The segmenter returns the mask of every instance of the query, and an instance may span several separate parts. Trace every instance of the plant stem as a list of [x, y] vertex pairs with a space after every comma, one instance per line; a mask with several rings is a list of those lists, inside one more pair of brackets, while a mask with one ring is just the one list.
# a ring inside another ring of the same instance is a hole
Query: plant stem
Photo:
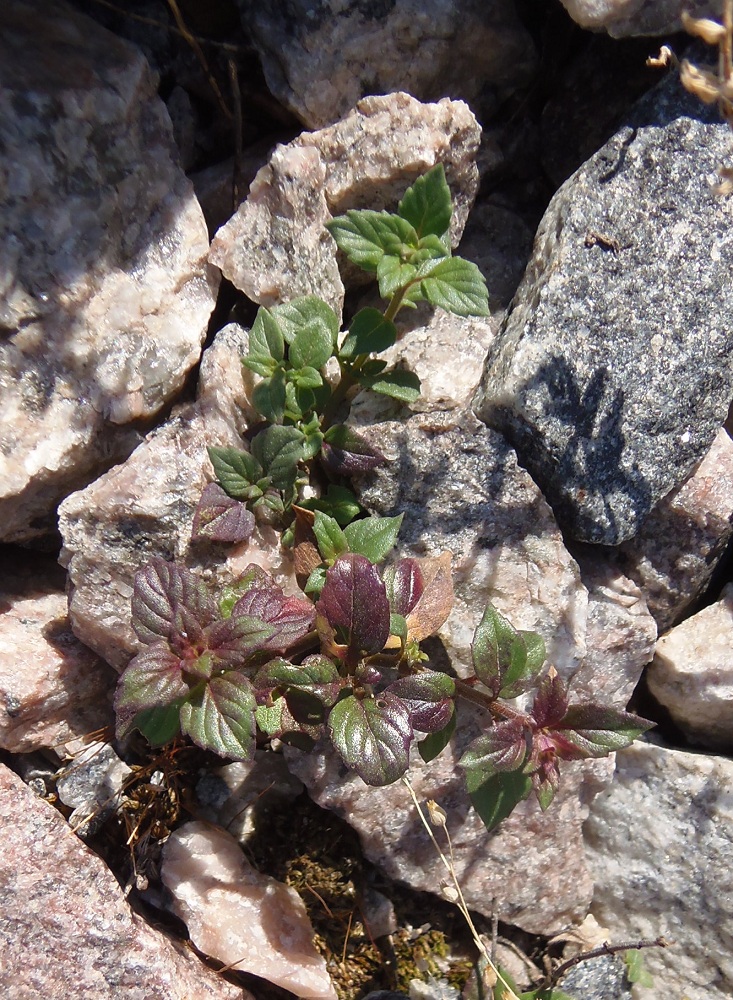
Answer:
[[465, 700], [485, 708], [494, 715], [507, 719], [513, 719], [522, 721], [526, 719], [526, 714], [494, 699], [488, 694], [474, 688], [465, 681], [455, 678], [456, 694]]

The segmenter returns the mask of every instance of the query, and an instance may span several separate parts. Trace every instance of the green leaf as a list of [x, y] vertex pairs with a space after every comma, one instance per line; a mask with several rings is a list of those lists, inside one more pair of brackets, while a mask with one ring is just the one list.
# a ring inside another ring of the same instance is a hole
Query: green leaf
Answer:
[[393, 370], [373, 376], [369, 376], [363, 371], [356, 376], [361, 385], [374, 391], [397, 399], [406, 403], [412, 403], [420, 397], [420, 379], [412, 372], [401, 369], [391, 369]]
[[259, 463], [250, 453], [232, 448], [225, 448], [209, 447], [207, 450], [220, 486], [224, 489], [227, 494], [236, 499], [247, 499], [246, 493], [251, 485], [259, 480], [263, 473], [263, 469]]
[[155, 747], [163, 745], [176, 737], [180, 732], [180, 713], [181, 701], [170, 705], [151, 707], [140, 712], [135, 718], [131, 728], [137, 728], [151, 746]]
[[438, 732], [431, 733], [418, 743], [418, 750], [423, 761], [428, 763], [439, 755], [448, 744], [456, 728], [456, 713], [454, 708], [453, 712], [449, 721], [443, 729]]
[[406, 243], [408, 247], [417, 247], [418, 236], [412, 225], [404, 219], [390, 213], [365, 210], [350, 210], [344, 215], [333, 219], [325, 225], [341, 251], [354, 263], [370, 272], [376, 272], [379, 262], [385, 254], [400, 256]]
[[420, 238], [428, 234], [433, 234], [440, 237], [449, 229], [452, 215], [452, 203], [450, 190], [446, 181], [443, 165], [437, 164], [408, 188], [398, 206], [398, 212], [401, 217], [411, 223]]
[[277, 489], [285, 491], [291, 488], [297, 476], [297, 466], [303, 455], [304, 435], [297, 427], [276, 425], [268, 428], [256, 435], [252, 441], [252, 452], [269, 475], [273, 486]]
[[332, 564], [338, 556], [349, 550], [347, 538], [335, 519], [320, 511], [316, 511], [314, 519], [313, 529], [320, 553], [326, 563]]
[[299, 506], [312, 511], [320, 510], [334, 518], [342, 528], [360, 514], [361, 508], [353, 493], [348, 488], [332, 484], [329, 484], [326, 495], [319, 498], [310, 498], [299, 501]]
[[383, 255], [377, 267], [377, 273], [380, 295], [384, 298], [390, 298], [399, 289], [409, 284], [417, 276], [417, 269], [412, 263], [404, 262], [398, 257], [391, 255]]
[[290, 346], [288, 359], [293, 366], [300, 369], [307, 367], [318, 370], [322, 368], [331, 356], [333, 348], [333, 339], [330, 330], [323, 325], [316, 323], [312, 323], [298, 332]]
[[282, 721], [283, 709], [285, 706], [284, 699], [281, 698], [276, 700], [274, 704], [270, 706], [264, 705], [258, 705], [255, 710], [255, 720], [258, 728], [264, 733], [269, 736], [278, 735], [282, 730]]
[[249, 348], [247, 356], [243, 358], [242, 364], [259, 374], [266, 377], [271, 375], [280, 362], [284, 359], [284, 338], [277, 321], [266, 308], [262, 307], [258, 311], [256, 318], [249, 335]]
[[389, 628], [390, 636], [396, 636], [401, 639], [404, 643], [407, 639], [407, 623], [405, 618], [403, 615], [395, 613], [390, 613], [390, 624]]
[[293, 344], [298, 334], [304, 330], [318, 328], [328, 333], [331, 348], [335, 347], [339, 329], [339, 320], [332, 308], [321, 299], [315, 296], [304, 296], [272, 308], [271, 313], [278, 323], [288, 344]]
[[396, 340], [396, 327], [391, 321], [386, 319], [379, 309], [368, 307], [359, 310], [352, 321], [339, 353], [342, 358], [348, 359], [364, 354], [380, 353], [393, 345]]
[[320, 373], [313, 367], [306, 366], [290, 373], [290, 377], [295, 381], [299, 388], [305, 388], [314, 389], [323, 385], [323, 379]]
[[430, 303], [451, 313], [464, 317], [489, 315], [488, 296], [485, 280], [478, 267], [473, 263], [459, 257], [451, 257], [439, 263], [420, 284], [421, 291]]
[[492, 605], [488, 604], [480, 622], [475, 631], [471, 648], [475, 673], [481, 682], [497, 697], [502, 686], [504, 677], [512, 662], [512, 657], [516, 656], [518, 632], [504, 616]]
[[325, 566], [318, 566], [312, 570], [304, 588], [304, 593], [309, 594], [320, 594], [325, 584], [327, 569]]
[[466, 784], [474, 808], [489, 831], [493, 829], [512, 812], [518, 803], [526, 799], [532, 790], [531, 778], [520, 770], [496, 773], [487, 778], [478, 770], [470, 770], [466, 772]]
[[281, 369], [277, 369], [271, 377], [265, 379], [256, 385], [252, 394], [252, 403], [261, 415], [269, 422], [275, 424], [281, 422], [284, 416], [286, 395], [286, 383], [285, 372]]
[[328, 724], [331, 738], [336, 749], [348, 767], [353, 768], [368, 785], [378, 786], [389, 784], [397, 780], [406, 772], [409, 761], [409, 749], [413, 736], [407, 710], [398, 698], [385, 692], [376, 698], [358, 698], [352, 694], [338, 702], [330, 712]]
[[654, 983], [653, 978], [649, 972], [644, 966], [644, 957], [641, 949], [631, 949], [624, 952], [623, 959], [626, 966], [626, 975], [629, 982], [647, 988], [653, 987]]
[[221, 756], [237, 760], [250, 760], [254, 754], [255, 744], [255, 724], [254, 715], [256, 703], [249, 680], [240, 671], [230, 671], [211, 680], [196, 699], [185, 703], [181, 708], [180, 716], [182, 732], [187, 735], [200, 747], [213, 751]]
[[382, 561], [395, 545], [404, 514], [393, 517], [380, 517], [374, 516], [355, 521], [345, 527], [343, 533], [348, 544], [348, 551], [366, 556], [373, 563], [378, 563]]
[[550, 730], [550, 735], [560, 757], [566, 759], [600, 758], [631, 745], [635, 739], [654, 726], [651, 722], [630, 713], [594, 704], [570, 705], [561, 722], [553, 725]]

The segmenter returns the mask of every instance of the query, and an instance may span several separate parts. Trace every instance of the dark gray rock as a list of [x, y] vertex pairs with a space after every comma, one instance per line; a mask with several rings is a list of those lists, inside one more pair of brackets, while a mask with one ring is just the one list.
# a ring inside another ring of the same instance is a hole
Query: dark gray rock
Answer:
[[501, 99], [530, 79], [535, 61], [533, 43], [517, 17], [512, 0], [459, 0], [450, 4], [440, 0], [272, 0], [265, 4], [255, 0], [238, 0], [243, 22], [261, 56], [267, 82], [273, 94], [311, 128], [319, 128], [343, 117], [364, 96], [403, 90], [422, 100], [432, 101], [445, 96], [464, 99], [485, 114], [494, 110]]
[[730, 204], [713, 193], [709, 180], [730, 150], [730, 134], [725, 125], [699, 120], [700, 108], [680, 95], [678, 84], [671, 80], [636, 110], [632, 124], [623, 128], [562, 187], [550, 203], [537, 235], [533, 256], [502, 330], [491, 347], [474, 405], [479, 417], [504, 432], [555, 510], [560, 525], [576, 539], [614, 545], [631, 537], [657, 502], [682, 482], [710, 447], [733, 395], [733, 331], [727, 321], [733, 307], [730, 273], [733, 268]]
[[582, 1000], [632, 1000], [632, 995], [629, 989], [622, 960], [615, 956], [601, 956], [601, 957], [581, 963], [569, 970], [558, 986], [570, 996]]

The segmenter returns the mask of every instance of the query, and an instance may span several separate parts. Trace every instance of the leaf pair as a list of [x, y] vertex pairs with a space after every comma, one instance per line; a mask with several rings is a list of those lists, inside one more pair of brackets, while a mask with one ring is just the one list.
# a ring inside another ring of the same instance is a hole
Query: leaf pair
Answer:
[[354, 263], [377, 276], [381, 296], [389, 300], [397, 295], [404, 304], [413, 305], [422, 299], [460, 316], [485, 316], [489, 314], [487, 293], [484, 279], [476, 265], [459, 257], [451, 257], [449, 230], [452, 213], [452, 203], [442, 164], [438, 164], [408, 188], [399, 204], [397, 214], [364, 210], [352, 210], [328, 223], [327, 227], [342, 252]]
[[217, 609], [201, 580], [182, 567], [157, 559], [136, 573], [132, 602], [132, 625], [145, 648], [134, 657], [120, 678], [115, 699], [119, 739], [137, 727], [153, 745], [163, 744], [181, 732], [203, 748], [234, 759], [249, 759], [254, 751], [256, 701], [246, 670], [264, 654], [286, 650], [311, 630], [315, 612], [309, 601], [287, 597], [259, 567], [251, 567], [233, 605]]

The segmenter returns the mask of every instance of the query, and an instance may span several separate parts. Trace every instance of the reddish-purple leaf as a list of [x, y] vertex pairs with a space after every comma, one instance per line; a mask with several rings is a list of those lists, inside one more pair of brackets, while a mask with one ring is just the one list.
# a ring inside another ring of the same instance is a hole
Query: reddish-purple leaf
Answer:
[[454, 709], [453, 696], [455, 692], [455, 682], [447, 674], [431, 671], [426, 671], [422, 673], [400, 678], [389, 686], [386, 691], [399, 697], [408, 709], [412, 726], [421, 732], [427, 733], [438, 732], [444, 728], [451, 719]]
[[532, 786], [542, 811], [546, 810], [552, 802], [559, 787], [559, 771], [554, 759], [542, 760], [538, 769], [531, 774]]
[[354, 769], [367, 784], [377, 786], [389, 784], [397, 780], [406, 772], [409, 761], [409, 750], [413, 737], [408, 710], [401, 700], [387, 691], [374, 698], [361, 698], [351, 695], [338, 702], [330, 712], [328, 725], [333, 744], [348, 767]]
[[201, 644], [205, 627], [211, 623], [215, 614], [215, 607], [202, 580], [191, 573], [184, 567], [156, 558], [136, 573], [132, 601], [132, 625], [139, 639], [146, 644], [156, 643], [161, 639], [167, 640], [173, 651], [181, 654], [186, 648], [197, 647]]
[[345, 425], [333, 425], [327, 432], [321, 446], [321, 460], [328, 471], [336, 475], [349, 475], [369, 471], [385, 463], [385, 457], [362, 437]]
[[469, 770], [477, 770], [483, 773], [486, 778], [497, 772], [509, 772], [517, 769], [524, 763], [527, 753], [528, 731], [520, 719], [511, 719], [498, 722], [471, 743], [459, 762], [459, 766]]
[[384, 571], [383, 578], [392, 612], [406, 617], [415, 607], [423, 593], [424, 587], [423, 576], [419, 561], [413, 558], [404, 558]]
[[285, 597], [282, 590], [271, 580], [269, 586], [254, 586], [244, 594], [233, 608], [232, 617], [245, 615], [258, 618], [272, 625], [274, 630], [265, 646], [270, 650], [283, 652], [300, 640], [314, 627], [315, 609], [311, 601], [295, 596]]
[[[348, 552], [339, 557], [326, 574], [326, 581], [316, 608], [319, 615], [336, 634], [337, 640], [347, 646], [352, 654], [370, 655], [379, 652], [384, 648], [389, 636], [390, 610], [385, 588], [376, 568], [366, 557]], [[321, 632], [323, 623], [318, 623]], [[327, 641], [332, 637], [326, 636]]]
[[553, 666], [541, 682], [534, 700], [532, 715], [536, 728], [552, 727], [561, 722], [567, 710], [568, 704], [567, 690], [562, 679]]
[[274, 626], [258, 618], [241, 615], [232, 617], [215, 623], [206, 630], [205, 637], [207, 647], [215, 657], [219, 666], [225, 665], [230, 667], [241, 666], [252, 653], [268, 648], [267, 643], [277, 630]]
[[314, 696], [324, 705], [329, 707], [335, 702], [344, 683], [334, 663], [320, 653], [305, 658], [302, 664], [294, 664], [280, 658], [272, 660], [259, 669], [254, 680], [254, 685], [259, 702], [265, 696], [276, 690], [284, 692], [297, 688]]
[[114, 701], [117, 718], [117, 737], [122, 738], [133, 729], [135, 716], [144, 709], [169, 705], [187, 696], [189, 689], [182, 676], [180, 659], [162, 641], [145, 648], [133, 658], [119, 680]]
[[217, 483], [209, 483], [205, 488], [198, 503], [193, 520], [192, 539], [204, 538], [212, 541], [226, 543], [238, 543], [248, 540], [254, 531], [255, 523], [254, 514], [247, 508], [246, 504], [229, 496]]
[[561, 722], [554, 725], [545, 732], [552, 741], [558, 757], [568, 760], [592, 758], [600, 758], [628, 746], [643, 733], [653, 727], [653, 723], [632, 714], [591, 703], [570, 706]]

